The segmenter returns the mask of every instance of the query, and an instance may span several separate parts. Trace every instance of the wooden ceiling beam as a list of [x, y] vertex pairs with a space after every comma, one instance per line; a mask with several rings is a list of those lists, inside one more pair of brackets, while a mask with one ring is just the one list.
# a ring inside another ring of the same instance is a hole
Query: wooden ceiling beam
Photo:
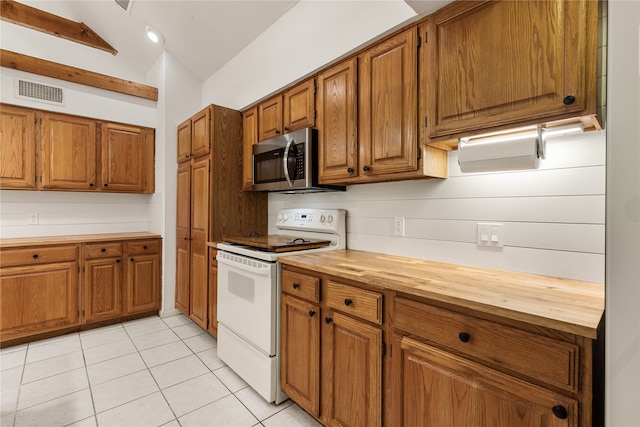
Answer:
[[155, 101], [158, 101], [158, 89], [154, 87], [110, 76], [41, 59], [10, 51], [0, 49], [0, 66], [67, 81], [116, 92]]
[[109, 44], [90, 28], [82, 22], [79, 23], [26, 5], [17, 2], [12, 0], [1, 0], [0, 9], [0, 19], [15, 24], [39, 31], [81, 44], [108, 52], [115, 55], [118, 51]]

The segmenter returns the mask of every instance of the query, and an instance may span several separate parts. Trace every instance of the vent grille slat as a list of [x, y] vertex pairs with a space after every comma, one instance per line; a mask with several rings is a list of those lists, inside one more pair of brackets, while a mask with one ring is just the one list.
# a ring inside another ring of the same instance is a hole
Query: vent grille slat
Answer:
[[64, 102], [64, 92], [62, 88], [42, 84], [23, 80], [18, 80], [18, 95], [22, 97], [32, 98], [54, 103], [63, 104]]

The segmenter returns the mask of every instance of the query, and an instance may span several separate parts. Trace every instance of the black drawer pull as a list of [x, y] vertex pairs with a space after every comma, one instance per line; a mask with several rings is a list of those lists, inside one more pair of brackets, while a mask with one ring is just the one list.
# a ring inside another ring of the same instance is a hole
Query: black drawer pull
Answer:
[[326, 317], [325, 320], [326, 324], [330, 324], [332, 322], [332, 318], [328, 317]]
[[460, 332], [458, 336], [461, 342], [465, 342], [463, 343], [469, 342], [470, 338], [470, 336], [468, 333], [464, 332]]
[[347, 171], [349, 174], [350, 174], [354, 172], [353, 168], [349, 167], [348, 166]]
[[370, 167], [366, 165], [363, 167], [363, 171], [367, 172], [370, 171]]
[[119, 259], [115, 261], [117, 262], [115, 263], [119, 263], [122, 261]]
[[130, 261], [133, 262], [134, 262], [134, 258], [130, 258]]
[[35, 259], [36, 259], [40, 256], [38, 254], [34, 254], [32, 257]]
[[101, 251], [102, 253], [106, 252], [106, 248], [102, 248]]
[[344, 303], [346, 306], [350, 306], [352, 304], [352, 300], [350, 299], [346, 299], [345, 298]]
[[567, 409], [560, 405], [557, 405], [552, 408], [553, 415], [554, 414], [557, 418], [562, 419], [566, 419], [568, 418], [568, 414]]
[[144, 244], [143, 249], [146, 250], [147, 248], [146, 244], [145, 246]]
[[312, 317], [316, 314], [316, 312], [312, 310], [310, 311], [309, 312], [309, 316]]
[[576, 100], [575, 96], [569, 95], [563, 99], [563, 104], [569, 106], [567, 105], [572, 105], [575, 101]]
[[293, 283], [293, 289], [298, 289], [300, 286], [298, 283]]

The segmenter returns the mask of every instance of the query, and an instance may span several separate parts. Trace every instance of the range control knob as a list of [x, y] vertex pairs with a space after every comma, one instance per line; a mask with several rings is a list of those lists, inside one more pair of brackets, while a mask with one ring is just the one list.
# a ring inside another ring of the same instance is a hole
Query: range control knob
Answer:
[[327, 221], [330, 225], [332, 223], [334, 219], [332, 215], [329, 215], [327, 219]]
[[285, 213], [283, 216], [283, 222], [285, 222], [289, 219], [289, 215]]
[[278, 222], [281, 222], [283, 219], [283, 215], [284, 214], [280, 213], [278, 215]]
[[325, 215], [321, 215], [320, 218], [320, 223], [325, 223], [326, 219]]

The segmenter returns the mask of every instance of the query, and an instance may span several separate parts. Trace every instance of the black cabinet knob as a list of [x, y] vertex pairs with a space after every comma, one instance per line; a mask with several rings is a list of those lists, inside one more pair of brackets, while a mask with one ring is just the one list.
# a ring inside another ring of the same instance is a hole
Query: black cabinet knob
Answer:
[[560, 405], [555, 405], [552, 409], [553, 414], [558, 418], [560, 419], [564, 419], [568, 418], [568, 414], [567, 409]]
[[576, 100], [575, 96], [569, 95], [570, 96], [566, 96], [563, 100], [564, 105], [572, 105], [575, 101]]
[[352, 304], [352, 300], [350, 299], [346, 299], [345, 298], [344, 303], [346, 306], [350, 306]]
[[370, 171], [370, 167], [366, 165], [363, 167], [363, 171], [367, 172]]
[[115, 263], [119, 263], [122, 261], [119, 259], [115, 261], [117, 262]]
[[316, 312], [312, 310], [310, 311], [309, 312], [309, 316], [312, 317], [316, 314]]
[[94, 186], [94, 183], [90, 183], [89, 186], [92, 187]]
[[38, 254], [34, 254], [32, 257], [35, 259], [36, 259], [40, 256]]
[[458, 338], [459, 336], [460, 341], [465, 343], [470, 341], [470, 336], [468, 333], [464, 332], [460, 332]]
[[108, 183], [106, 183], [105, 182], [104, 187], [108, 187]]
[[281, 133], [280, 130], [276, 129], [275, 132], [276, 135], [279, 135]]
[[102, 248], [101, 251], [102, 253], [106, 252], [106, 248]]
[[347, 170], [347, 172], [351, 174], [352, 173], [354, 172], [354, 169], [350, 167], [348, 167]]
[[147, 248], [146, 244], [145, 246], [144, 244], [143, 249], [146, 250]]
[[286, 131], [289, 131], [289, 127], [284, 127], [285, 132]]
[[130, 258], [130, 261], [133, 262], [134, 262], [134, 258]]
[[330, 324], [332, 322], [332, 318], [328, 317], [325, 318], [325, 323], [328, 324]]
[[293, 283], [293, 289], [298, 289], [300, 286], [298, 283]]

